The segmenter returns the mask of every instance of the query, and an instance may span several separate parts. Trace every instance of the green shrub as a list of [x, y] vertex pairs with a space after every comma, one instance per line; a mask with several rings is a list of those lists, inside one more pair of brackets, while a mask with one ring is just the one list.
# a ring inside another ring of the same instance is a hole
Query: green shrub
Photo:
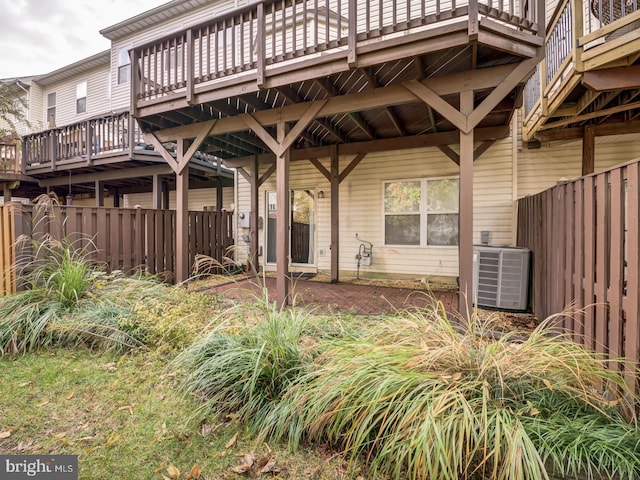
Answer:
[[309, 360], [304, 332], [308, 321], [307, 313], [300, 309], [279, 310], [274, 306], [266, 305], [255, 309], [253, 318], [243, 325], [229, 324], [217, 328], [185, 351], [177, 360], [187, 373], [185, 383], [187, 391], [201, 395], [215, 413], [237, 412], [245, 419], [264, 417], [303, 372]]
[[[475, 318], [463, 328], [453, 323], [442, 312], [432, 311], [389, 320], [363, 330], [361, 337], [340, 338], [323, 342], [321, 357], [296, 382], [290, 383], [288, 391], [269, 413], [259, 419], [263, 435], [287, 439], [295, 449], [302, 441], [328, 442], [344, 450], [353, 460], [365, 458], [373, 470], [398, 478], [427, 479], [491, 478], [496, 479], [548, 479], [547, 470], [575, 476], [588, 472], [632, 478], [640, 476], [640, 452], [638, 448], [638, 430], [624, 421], [620, 403], [610, 401], [607, 394], [621, 392], [630, 398], [623, 379], [592, 354], [568, 339], [555, 336], [545, 324], [523, 341], [514, 332], [493, 340], [488, 334], [492, 326]], [[585, 432], [584, 418], [594, 419], [601, 428]], [[608, 441], [604, 443], [600, 437], [606, 434]]]

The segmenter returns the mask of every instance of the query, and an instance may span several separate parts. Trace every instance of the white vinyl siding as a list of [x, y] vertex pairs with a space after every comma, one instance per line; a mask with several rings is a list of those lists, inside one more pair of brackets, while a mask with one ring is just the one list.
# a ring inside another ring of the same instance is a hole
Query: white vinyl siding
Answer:
[[[355, 271], [359, 244], [355, 235], [373, 243], [373, 261], [371, 267], [361, 267], [361, 272], [383, 275], [400, 274], [417, 278], [428, 275], [454, 277], [458, 275], [458, 248], [449, 246], [385, 246], [381, 217], [383, 209], [383, 195], [381, 185], [384, 181], [407, 178], [407, 174], [426, 178], [458, 176], [459, 167], [435, 148], [370, 153], [340, 185], [340, 254], [339, 267], [341, 271]], [[513, 235], [514, 219], [512, 181], [512, 142], [510, 138], [497, 142], [474, 163], [474, 243], [479, 243], [481, 230], [489, 230], [491, 242], [498, 245], [510, 243]], [[324, 190], [324, 198], [316, 197], [317, 253], [317, 268], [327, 272], [330, 268], [330, 183], [308, 162], [301, 161], [290, 164], [290, 188], [304, 188], [314, 184], [316, 192]], [[237, 211], [250, 211], [250, 190], [246, 181], [238, 175]], [[261, 188], [259, 199], [259, 215], [265, 218], [264, 191], [276, 190], [275, 175], [272, 175]], [[236, 233], [238, 260], [245, 261], [248, 244], [241, 239], [243, 234], [249, 233], [247, 229], [238, 228]], [[339, 159], [341, 172], [350, 163], [351, 157]], [[264, 246], [264, 227], [259, 231], [260, 245]], [[329, 159], [320, 159], [324, 166], [329, 169]], [[263, 166], [260, 173], [267, 169]]]
[[111, 59], [112, 109], [116, 110], [130, 107], [130, 83], [118, 84], [118, 53], [121, 48], [129, 49], [147, 43], [165, 36], [173, 32], [177, 32], [189, 26], [198, 24], [220, 13], [251, 2], [232, 0], [222, 0], [203, 7], [186, 11], [184, 15], [176, 16], [167, 21], [161, 22], [149, 28], [130, 36], [124, 37], [112, 42], [111, 51]]
[[[106, 65], [101, 67], [67, 79], [63, 81], [48, 86], [44, 88], [45, 102], [50, 93], [56, 92], [56, 112], [55, 124], [58, 127], [78, 122], [90, 117], [98, 115], [105, 114], [111, 110], [109, 99], [107, 94], [108, 90], [107, 81], [107, 73], [110, 66]], [[77, 113], [78, 87], [82, 82], [86, 82], [86, 111], [81, 113]]]
[[[204, 188], [202, 189], [193, 189], [189, 190], [189, 204], [188, 209], [191, 211], [202, 211], [205, 207], [208, 209], [216, 207], [216, 200], [217, 196], [215, 188]], [[136, 193], [134, 194], [126, 194], [122, 205], [127, 208], [134, 208], [137, 204], [142, 208], [152, 208], [152, 193]], [[233, 202], [233, 187], [225, 187], [223, 190], [223, 208], [229, 210]], [[169, 209], [176, 209], [176, 201], [175, 190], [169, 191]]]
[[[540, 149], [529, 150], [524, 147], [518, 154], [518, 197], [534, 194], [556, 185], [558, 181], [575, 179], [581, 177], [582, 155], [582, 140], [574, 140], [541, 145]], [[612, 166], [640, 158], [640, 135], [636, 134], [605, 137], [597, 137], [595, 151], [595, 168], [596, 172], [604, 170]]]

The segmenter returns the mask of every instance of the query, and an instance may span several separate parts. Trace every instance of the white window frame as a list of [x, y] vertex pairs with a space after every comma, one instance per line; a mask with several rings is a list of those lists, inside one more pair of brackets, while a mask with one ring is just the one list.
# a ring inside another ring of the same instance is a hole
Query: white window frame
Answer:
[[[428, 215], [453, 214], [460, 215], [459, 204], [457, 211], [428, 212], [427, 208], [428, 194], [428, 182], [443, 180], [454, 179], [459, 181], [459, 175], [451, 175], [447, 176], [427, 177], [402, 178], [398, 179], [386, 179], [382, 181], [381, 191], [382, 199], [382, 216], [381, 220], [382, 230], [382, 242], [384, 246], [408, 248], [459, 248], [459, 237], [457, 245], [431, 245], [427, 243], [428, 232], [427, 231], [427, 219]], [[420, 182], [421, 197], [418, 211], [397, 212], [398, 215], [420, 215], [419, 225], [420, 237], [418, 244], [406, 244], [386, 243], [386, 219], [387, 215], [393, 215], [393, 212], [386, 212], [385, 207], [385, 185], [392, 183], [399, 183], [402, 182]]]
[[[88, 80], [83, 81], [76, 84], [76, 114], [82, 114], [87, 112], [87, 104], [88, 84]], [[80, 101], [84, 99], [83, 109], [80, 109]]]
[[[56, 90], [52, 92], [47, 92], [47, 104], [45, 122], [50, 128], [54, 127], [56, 122], [56, 113], [57, 95]], [[53, 104], [50, 104], [51, 96], [53, 96]]]
[[[116, 81], [117, 85], [121, 85], [130, 83], [131, 77], [131, 61], [128, 53], [131, 46], [125, 46], [117, 49], [116, 54]], [[125, 76], [126, 78], [121, 81], [120, 71], [127, 72]]]

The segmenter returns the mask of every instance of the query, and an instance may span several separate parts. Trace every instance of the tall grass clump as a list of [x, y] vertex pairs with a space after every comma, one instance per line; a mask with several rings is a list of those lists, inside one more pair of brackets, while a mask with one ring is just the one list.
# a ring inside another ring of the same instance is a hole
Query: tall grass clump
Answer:
[[[406, 314], [364, 329], [358, 337], [329, 339], [319, 348], [322, 353], [261, 422], [263, 435], [287, 439], [294, 448], [303, 441], [328, 442], [343, 450], [354, 460], [365, 459], [372, 469], [399, 479], [440, 479], [481, 478], [520, 480], [546, 479], [555, 474], [586, 478], [597, 476], [637, 479], [640, 474], [640, 434], [633, 420], [630, 424], [623, 415], [631, 395], [623, 379], [605, 362], [575, 343], [555, 334], [546, 322], [524, 339], [516, 333], [508, 333], [496, 338], [490, 335], [491, 325], [475, 316], [465, 325], [453, 323], [442, 310]], [[613, 402], [611, 395], [621, 395]]]
[[[65, 238], [60, 239], [51, 234], [44, 234], [38, 239], [22, 239], [17, 248], [25, 252], [17, 270], [17, 278], [25, 290], [0, 299], [0, 355], [25, 352], [50, 345], [85, 345], [120, 351], [142, 346], [161, 346], [171, 348], [180, 348], [191, 342], [202, 325], [206, 323], [215, 300], [203, 294], [189, 294], [184, 287], [167, 285], [154, 278], [140, 274], [128, 277], [119, 271], [108, 273], [103, 265], [93, 261], [92, 243], [88, 238], [74, 243]], [[43, 216], [42, 211], [36, 209], [36, 214]]]
[[202, 396], [206, 406], [216, 413], [238, 413], [242, 419], [254, 421], [267, 415], [282, 396], [305, 370], [310, 360], [308, 340], [305, 334], [309, 321], [308, 313], [301, 309], [280, 309], [266, 300], [251, 310], [254, 316], [246, 318], [242, 323], [234, 321], [221, 324], [178, 356], [177, 364], [187, 373], [184, 382], [187, 391]]

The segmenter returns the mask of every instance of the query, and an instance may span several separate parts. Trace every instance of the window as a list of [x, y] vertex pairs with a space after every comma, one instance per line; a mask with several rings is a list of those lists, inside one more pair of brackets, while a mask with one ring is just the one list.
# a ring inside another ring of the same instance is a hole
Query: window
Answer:
[[446, 246], [453, 246], [458, 245], [459, 178], [439, 178], [437, 179], [415, 179], [384, 182], [384, 231], [385, 245]]
[[173, 70], [176, 66], [176, 61], [178, 69], [182, 68], [183, 62], [183, 52], [182, 45], [177, 46], [173, 46], [166, 50], [164, 50], [164, 55], [163, 59], [165, 71]]
[[86, 112], [87, 106], [87, 82], [85, 81], [80, 83], [76, 87], [76, 113], [78, 114]]
[[52, 92], [47, 95], [47, 105], [46, 122], [50, 128], [55, 128], [56, 106], [56, 92]]
[[130, 59], [128, 51], [128, 47], [122, 47], [117, 50], [117, 85], [128, 83], [130, 81], [131, 69]]

